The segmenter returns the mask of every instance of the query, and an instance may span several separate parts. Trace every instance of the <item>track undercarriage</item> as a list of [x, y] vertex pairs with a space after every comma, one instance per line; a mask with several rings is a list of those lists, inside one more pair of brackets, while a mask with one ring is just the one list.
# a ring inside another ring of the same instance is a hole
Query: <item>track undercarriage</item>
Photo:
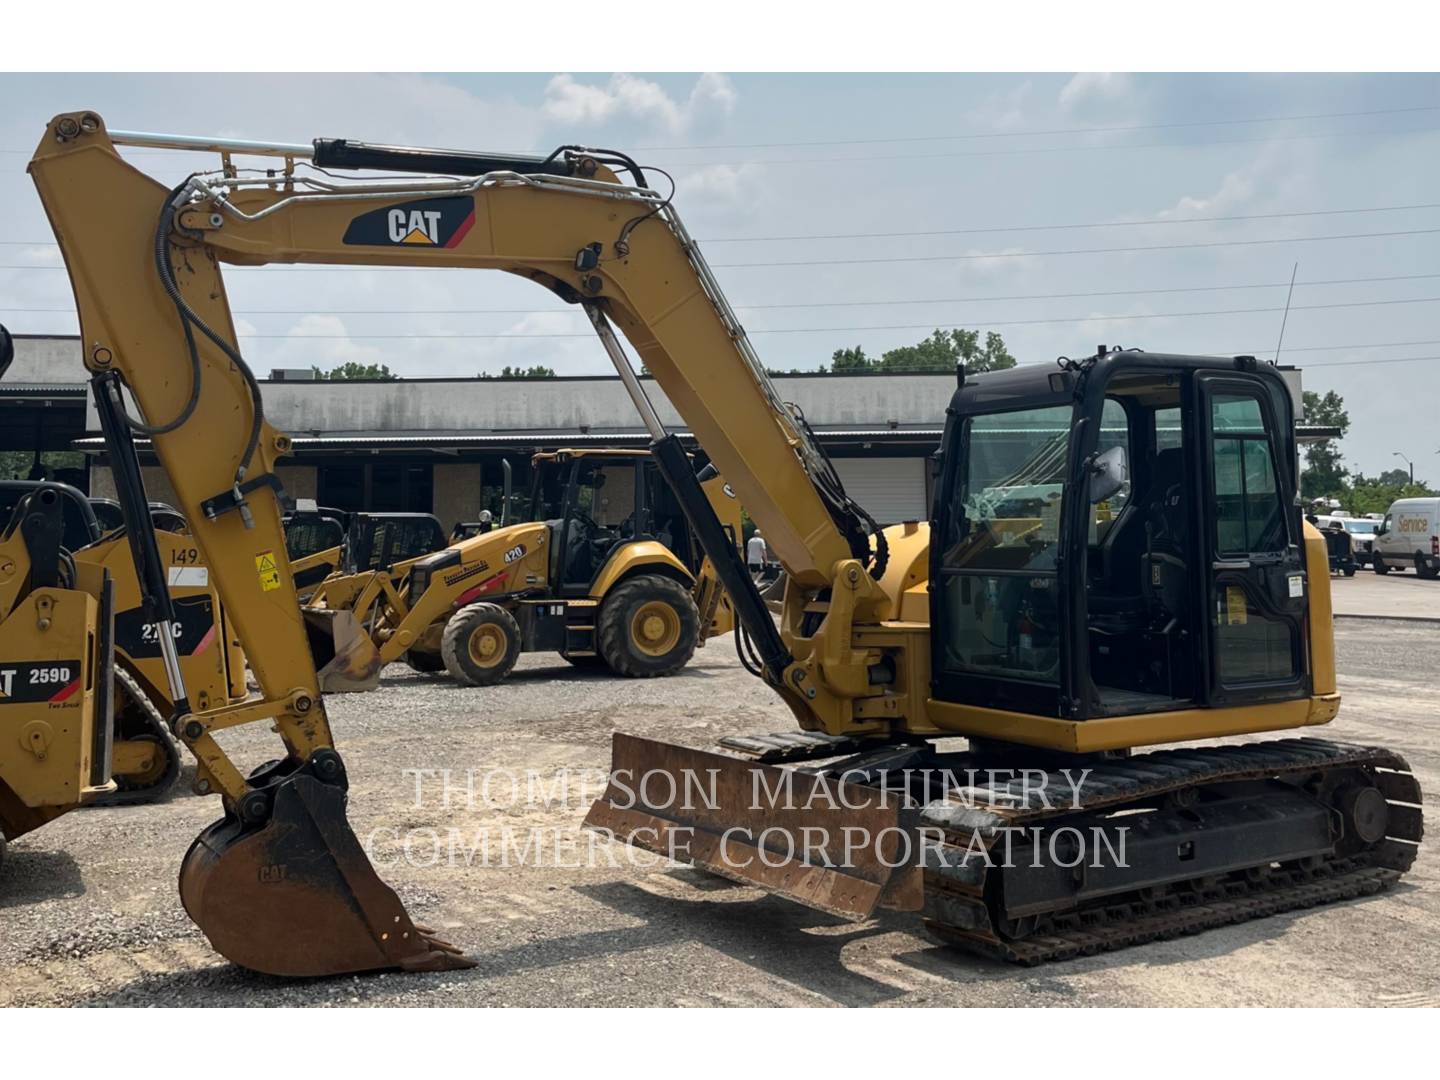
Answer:
[[1123, 758], [1015, 759], [1015, 749], [979, 745], [966, 753], [940, 754], [927, 742], [861, 748], [812, 734], [728, 738], [726, 755], [617, 736], [611, 787], [592, 810], [586, 824], [633, 843], [845, 917], [864, 918], [880, 906], [918, 912], [928, 932], [946, 943], [1010, 962], [1036, 964], [1117, 949], [1291, 910], [1372, 894], [1394, 885], [1414, 861], [1423, 830], [1420, 787], [1403, 758], [1391, 751], [1309, 738], [1160, 751]]

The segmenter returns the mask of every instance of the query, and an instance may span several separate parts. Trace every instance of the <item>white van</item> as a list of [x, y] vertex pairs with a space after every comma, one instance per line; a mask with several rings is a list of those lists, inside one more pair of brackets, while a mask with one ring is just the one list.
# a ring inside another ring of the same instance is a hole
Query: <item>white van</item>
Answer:
[[1413, 567], [1420, 576], [1430, 578], [1440, 577], [1440, 496], [1396, 500], [1388, 510], [1374, 542], [1373, 565], [1376, 573], [1385, 574], [1391, 569]]

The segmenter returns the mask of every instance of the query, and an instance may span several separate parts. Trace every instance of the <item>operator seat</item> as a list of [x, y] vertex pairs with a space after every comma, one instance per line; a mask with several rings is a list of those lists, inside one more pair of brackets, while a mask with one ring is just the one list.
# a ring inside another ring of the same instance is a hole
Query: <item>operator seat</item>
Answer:
[[1149, 549], [1145, 554], [1141, 585], [1148, 607], [1183, 620], [1188, 607], [1187, 594], [1190, 535], [1188, 508], [1185, 486], [1183, 449], [1177, 447], [1163, 450], [1155, 456], [1146, 509], [1146, 521], [1150, 528]]

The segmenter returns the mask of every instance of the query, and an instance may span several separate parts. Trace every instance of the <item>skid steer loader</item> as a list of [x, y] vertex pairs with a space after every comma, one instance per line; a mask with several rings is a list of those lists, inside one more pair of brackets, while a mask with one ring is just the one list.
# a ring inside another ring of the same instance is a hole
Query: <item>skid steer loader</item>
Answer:
[[[378, 684], [378, 667], [401, 658], [422, 673], [445, 671], [466, 686], [490, 685], [505, 679], [522, 651], [554, 651], [577, 666], [603, 668], [628, 677], [667, 675], [679, 670], [709, 637], [727, 633], [733, 624], [730, 604], [676, 503], [645, 451], [570, 449], [535, 455], [527, 521], [467, 537], [431, 554], [325, 582], [305, 610], [316, 626], [311, 645], [318, 650], [333, 641], [341, 654], [319, 670], [326, 691], [363, 690]], [[364, 647], [344, 648], [337, 626], [318, 622], [348, 610], [369, 633], [376, 652], [367, 666], [356, 661]], [[707, 494], [725, 522], [731, 544], [740, 540], [740, 506], [716, 473], [707, 482]]]
[[[68, 485], [50, 481], [0, 481], [0, 578], [12, 579], [30, 565], [31, 582], [0, 609], [2, 624], [37, 581], [73, 581], [77, 567], [101, 567], [113, 583], [115, 676], [112, 771], [117, 790], [96, 801], [109, 805], [153, 801], [166, 795], [180, 774], [180, 751], [166, 724], [173, 704], [168, 697], [161, 654], [153, 626], [146, 620], [142, 592], [123, 529], [103, 532], [85, 495]], [[167, 569], [169, 589], [177, 616], [174, 632], [181, 665], [197, 696], [222, 703], [245, 696], [244, 657], [225, 622], [222, 609], [193, 543], [183, 534], [157, 528], [156, 541]], [[0, 650], [0, 669], [18, 656]]]

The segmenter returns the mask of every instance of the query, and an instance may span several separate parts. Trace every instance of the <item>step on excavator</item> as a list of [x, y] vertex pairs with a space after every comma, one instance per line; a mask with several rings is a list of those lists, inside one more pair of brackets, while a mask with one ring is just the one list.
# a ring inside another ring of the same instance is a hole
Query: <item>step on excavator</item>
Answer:
[[[506, 679], [521, 652], [555, 651], [577, 667], [597, 667], [630, 677], [654, 677], [677, 673], [709, 638], [728, 633], [734, 624], [730, 604], [681, 509], [646, 451], [606, 449], [563, 450], [533, 456], [531, 494], [516, 523], [457, 540], [439, 550], [378, 569], [336, 575], [322, 583], [306, 606], [306, 617], [316, 625], [312, 649], [332, 642], [339, 651], [332, 659], [317, 651], [321, 689], [326, 692], [374, 689], [382, 666], [402, 659], [419, 672], [445, 672], [464, 686], [489, 686]], [[719, 474], [710, 468], [701, 484], [733, 547], [741, 535], [740, 507]], [[346, 610], [369, 632], [372, 651], [357, 642], [343, 647], [336, 627], [325, 621]]]
[[[220, 264], [318, 263], [495, 269], [529, 279], [585, 312], [652, 437], [650, 451], [735, 606], [741, 659], [790, 707], [800, 731], [728, 738], [717, 751], [615, 735], [611, 785], [586, 818], [591, 826], [823, 910], [861, 919], [881, 905], [913, 912], [941, 939], [1018, 962], [1049, 961], [1386, 889], [1412, 864], [1422, 833], [1420, 788], [1398, 752], [1305, 736], [1211, 743], [1327, 724], [1339, 711], [1324, 542], [1299, 516], [1292, 399], [1276, 369], [1251, 357], [1203, 357], [1102, 349], [1087, 358], [958, 378], [948, 403], [931, 521], [881, 528], [848, 494], [800, 411], [782, 400], [669, 198], [651, 189], [643, 166], [619, 152], [567, 145], [542, 158], [385, 146], [338, 139], [276, 144], [110, 130], [93, 111], [52, 119], [29, 166], [72, 278], [85, 347], [116, 461], [133, 461], [130, 430], [149, 436], [210, 567], [261, 688], [245, 705], [199, 710], [177, 686], [175, 727], [225, 809], [181, 864], [181, 901], [216, 949], [240, 965], [280, 974], [460, 966], [458, 953], [414, 924], [371, 867], [345, 818], [345, 767], [331, 737], [285, 554], [273, 464], [290, 442], [265, 422], [257, 385], [236, 344]], [[786, 575], [778, 626], [706, 498], [690, 460], [636, 377], [617, 328], [761, 530]], [[117, 146], [219, 152], [220, 164], [168, 188], [126, 163]], [[215, 741], [214, 732], [257, 721], [278, 729], [286, 756], [245, 777]], [[1129, 856], [1093, 870], [1069, 858], [1075, 835], [1115, 843], [1125, 829]], [[697, 776], [711, 786], [706, 799], [665, 799]], [[276, 159], [265, 172], [235, 169], [235, 153]], [[125, 466], [128, 504], [144, 507], [137, 467]], [[756, 801], [756, 788], [793, 793], [792, 802]], [[957, 735], [969, 742], [958, 754], [936, 744]], [[123, 386], [144, 419], [121, 412]]]

